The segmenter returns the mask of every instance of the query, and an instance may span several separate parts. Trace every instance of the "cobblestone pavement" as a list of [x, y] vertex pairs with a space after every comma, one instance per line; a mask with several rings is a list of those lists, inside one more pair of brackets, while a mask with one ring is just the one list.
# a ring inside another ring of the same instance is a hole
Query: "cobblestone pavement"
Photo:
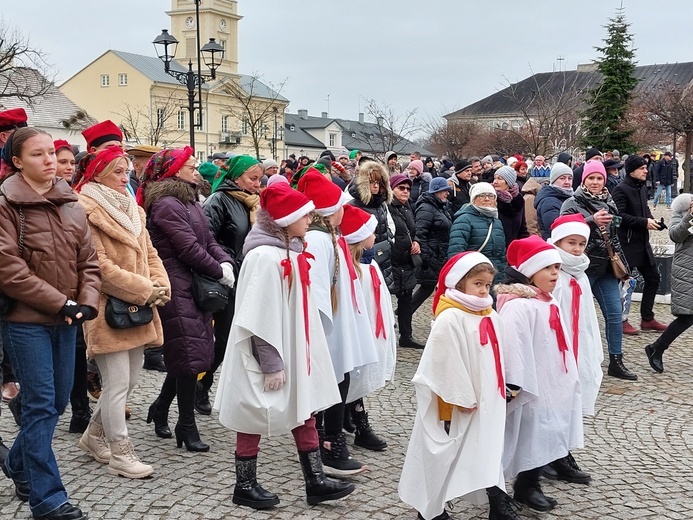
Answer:
[[[353, 479], [358, 490], [346, 499], [327, 505], [308, 507], [305, 501], [301, 473], [291, 435], [263, 440], [258, 472], [261, 484], [281, 497], [280, 507], [261, 513], [233, 505], [231, 499], [235, 479], [233, 463], [235, 436], [219, 424], [215, 416], [197, 416], [202, 438], [212, 446], [209, 453], [195, 454], [176, 448], [174, 439], [161, 440], [154, 435], [153, 426], [145, 423], [147, 409], [164, 380], [161, 374], [144, 371], [130, 402], [134, 414], [127, 425], [140, 457], [157, 468], [153, 478], [136, 481], [107, 475], [106, 467], [92, 460], [77, 447], [79, 435], [68, 433], [69, 411], [58, 424], [54, 444], [62, 474], [71, 499], [89, 513], [90, 519], [341, 519], [415, 519], [417, 513], [397, 499], [397, 485], [415, 413], [415, 396], [410, 382], [418, 363], [420, 352], [400, 348], [395, 381], [366, 401], [373, 426], [390, 443], [386, 452], [374, 453], [354, 447], [351, 454], [369, 465], [370, 471]], [[559, 501], [557, 509], [541, 517], [589, 519], [692, 519], [693, 513], [691, 468], [693, 464], [693, 421], [690, 410], [693, 397], [692, 332], [687, 332], [665, 353], [665, 373], [655, 375], [648, 364], [642, 348], [658, 336], [651, 333], [624, 339], [624, 362], [640, 376], [638, 382], [626, 382], [605, 376], [595, 417], [585, 420], [585, 449], [574, 452], [577, 462], [594, 477], [590, 486], [544, 482], [545, 492]], [[0, 519], [29, 519], [29, 508], [14, 497], [10, 480], [0, 479]], [[457, 500], [452, 516], [457, 519], [487, 519], [487, 511]], [[428, 301], [415, 317], [415, 336], [424, 340], [431, 324]], [[18, 431], [7, 408], [3, 405], [0, 433], [10, 443]], [[671, 322], [668, 306], [656, 305], [658, 319]], [[637, 325], [638, 305], [633, 303], [631, 322]], [[539, 518], [525, 509], [521, 514], [525, 518]], [[172, 409], [170, 421], [174, 425], [177, 413]]]

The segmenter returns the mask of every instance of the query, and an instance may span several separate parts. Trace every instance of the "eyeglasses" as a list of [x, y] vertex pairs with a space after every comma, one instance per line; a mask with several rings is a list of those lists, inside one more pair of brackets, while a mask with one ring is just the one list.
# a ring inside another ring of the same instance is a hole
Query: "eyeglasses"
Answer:
[[481, 195], [477, 195], [474, 199], [479, 198], [483, 200], [492, 200], [496, 198], [495, 195], [491, 194], [479, 194]]
[[376, 180], [371, 180], [370, 183], [371, 186], [378, 186], [380, 183], [380, 181]]
[[410, 192], [411, 190], [412, 189], [408, 186], [404, 186], [400, 185], [395, 188], [401, 191], [405, 191]]

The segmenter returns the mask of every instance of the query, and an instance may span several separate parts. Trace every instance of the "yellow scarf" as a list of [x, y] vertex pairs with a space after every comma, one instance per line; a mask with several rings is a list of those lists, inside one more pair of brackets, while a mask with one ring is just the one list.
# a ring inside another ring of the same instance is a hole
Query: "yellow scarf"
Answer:
[[251, 226], [254, 225], [256, 212], [259, 207], [260, 198], [258, 194], [250, 194], [244, 191], [235, 190], [233, 191], [225, 191], [228, 195], [243, 203], [247, 207], [249, 211], [249, 215]]
[[492, 307], [490, 307], [481, 311], [474, 311], [455, 301], [451, 299], [444, 295], [439, 297], [439, 301], [433, 316], [437, 318], [440, 313], [449, 308], [456, 308], [473, 315], [486, 316], [492, 313]]

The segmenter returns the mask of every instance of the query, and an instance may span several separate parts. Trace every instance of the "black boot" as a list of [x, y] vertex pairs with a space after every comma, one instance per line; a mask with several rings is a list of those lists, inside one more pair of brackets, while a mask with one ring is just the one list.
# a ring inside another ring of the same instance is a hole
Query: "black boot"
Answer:
[[614, 377], [621, 379], [628, 380], [637, 380], [637, 375], [631, 372], [623, 363], [622, 354], [609, 354], [610, 362], [608, 368], [608, 375]]
[[12, 414], [16, 425], [21, 427], [21, 417], [22, 413], [21, 400], [21, 392], [7, 403], [8, 407]]
[[32, 517], [36, 520], [86, 520], [87, 517], [79, 508], [67, 502], [45, 515]]
[[409, 336], [410, 337], [401, 336], [399, 340], [399, 347], [405, 348], [424, 349], [425, 345], [415, 340], [413, 337]]
[[350, 410], [356, 426], [354, 444], [361, 447], [374, 451], [381, 451], [387, 449], [387, 442], [377, 436], [373, 431], [369, 423], [368, 414], [364, 408], [363, 400], [361, 399], [347, 405], [346, 409]]
[[325, 477], [319, 448], [311, 451], [305, 452], [299, 451], [299, 457], [305, 480], [307, 501], [308, 505], [314, 505], [326, 501], [334, 500], [342, 498], [350, 494], [355, 490], [355, 486], [351, 483], [334, 480]]
[[278, 505], [280, 501], [276, 494], [271, 493], [265, 490], [256, 480], [257, 462], [257, 456], [249, 457], [240, 457], [236, 454], [235, 459], [236, 478], [237, 477], [232, 500], [234, 504], [245, 506], [255, 509], [266, 509]]
[[521, 520], [521, 517], [516, 513], [520, 508], [519, 504], [506, 493], [498, 487], [491, 487], [486, 490], [489, 500], [489, 520]]
[[356, 427], [352, 419], [351, 410], [350, 412], [349, 406], [345, 406], [344, 412], [344, 416], [343, 429], [349, 433], [355, 433]]
[[195, 402], [194, 406], [196, 411], [201, 414], [206, 415], [210, 415], [212, 411], [212, 407], [210, 403], [209, 396], [209, 390], [204, 387], [202, 383], [198, 381], [196, 385], [195, 396]]
[[144, 352], [144, 356], [143, 369], [148, 370], [163, 372], [167, 371], [165, 366], [162, 347], [158, 347], [160, 348], [146, 349]]
[[160, 400], [158, 397], [153, 404], [149, 408], [147, 419], [147, 424], [154, 422], [154, 430], [156, 435], [161, 438], [172, 438], [172, 433], [168, 424], [168, 410], [162, 410], [159, 408]]
[[0, 438], [0, 466], [4, 466], [4, 464], [9, 452], [9, 448], [5, 445], [1, 437]]
[[545, 496], [539, 483], [539, 474], [542, 468], [537, 468], [532, 470], [521, 472], [519, 473], [514, 486], [514, 499], [517, 501], [526, 505], [531, 509], [541, 512], [549, 511], [555, 507], [557, 503], [555, 499]]
[[174, 430], [177, 444], [179, 448], [185, 443], [186, 450], [196, 452], [205, 452], [209, 451], [209, 446], [201, 441], [195, 420], [194, 407], [196, 381], [196, 377], [186, 377], [176, 377], [176, 393], [179, 410], [179, 418]]
[[645, 347], [645, 352], [648, 358], [649, 363], [653, 370], [654, 370], [658, 373], [662, 373], [664, 371], [663, 362], [662, 356], [667, 347], [660, 347], [656, 342], [652, 344]]
[[187, 450], [193, 452], [206, 452], [210, 450], [210, 446], [201, 441], [194, 419], [190, 422], [183, 423], [180, 419], [174, 428], [177, 446], [180, 449], [184, 443]]
[[89, 399], [86, 395], [78, 397], [80, 398], [71, 399], [72, 415], [69, 427], [69, 433], [84, 433], [91, 419], [92, 411], [89, 406]]
[[[9, 472], [7, 469], [4, 458], [0, 468], [5, 476], [13, 481], [15, 488], [15, 496], [21, 500], [21, 501], [26, 502], [29, 500], [30, 490], [28, 482], [20, 482], [11, 478]], [[0, 444], [4, 445], [0, 438]]]
[[[452, 520], [452, 519], [447, 512], [448, 511], [442, 511], [444, 512], [437, 516], [430, 520]], [[425, 520], [423, 516], [419, 513], [418, 512], [418, 517], [417, 515], [418, 520]]]
[[321, 443], [321, 450], [322, 460], [326, 473], [332, 476], [343, 477], [358, 474], [368, 469], [367, 467], [355, 459], [351, 458], [349, 454], [344, 433], [341, 432], [337, 435], [325, 435]]
[[566, 457], [556, 460], [549, 465], [556, 470], [557, 480], [560, 480], [572, 483], [587, 484], [591, 481], [591, 476], [585, 472], [582, 471], [570, 453]]

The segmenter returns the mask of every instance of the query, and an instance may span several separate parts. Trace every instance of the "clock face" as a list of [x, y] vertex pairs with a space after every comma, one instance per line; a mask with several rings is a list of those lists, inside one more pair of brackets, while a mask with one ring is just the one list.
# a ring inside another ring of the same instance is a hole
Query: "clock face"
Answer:
[[195, 25], [195, 21], [193, 17], [187, 17], [185, 21], [186, 26], [189, 28], [193, 28]]
[[221, 30], [226, 30], [227, 24], [226, 20], [225, 19], [221, 19], [223, 20], [220, 20], [219, 25]]

